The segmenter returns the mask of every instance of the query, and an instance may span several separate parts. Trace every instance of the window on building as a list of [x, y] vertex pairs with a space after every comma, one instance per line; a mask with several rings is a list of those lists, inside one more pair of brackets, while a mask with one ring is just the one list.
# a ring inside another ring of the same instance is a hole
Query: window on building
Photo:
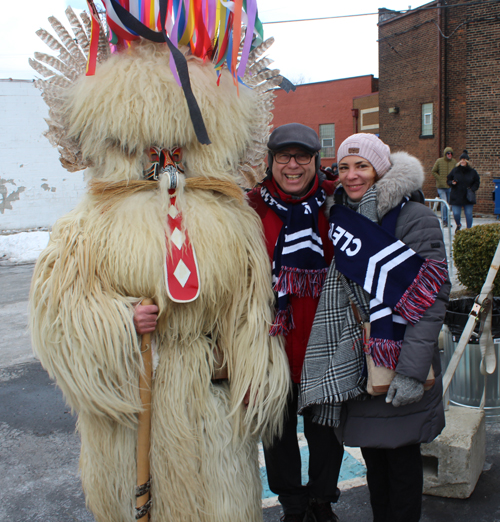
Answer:
[[422, 127], [421, 136], [428, 136], [433, 134], [433, 103], [426, 103], [422, 105]]
[[322, 158], [335, 156], [335, 124], [324, 124], [319, 126], [320, 136], [320, 140], [322, 147], [320, 154]]
[[364, 132], [368, 130], [368, 131], [372, 131], [379, 128], [379, 107], [371, 107], [373, 108], [362, 109], [359, 111], [360, 117], [360, 131]]

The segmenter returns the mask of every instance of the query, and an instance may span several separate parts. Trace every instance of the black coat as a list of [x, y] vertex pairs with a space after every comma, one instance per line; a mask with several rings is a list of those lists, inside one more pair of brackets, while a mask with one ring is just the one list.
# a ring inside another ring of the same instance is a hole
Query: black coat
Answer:
[[[467, 165], [465, 167], [458, 165], [447, 175], [447, 184], [451, 187], [450, 200], [450, 205], [462, 206], [471, 204], [467, 199], [467, 188], [471, 188], [475, 193], [480, 186], [480, 179], [476, 170]], [[456, 184], [451, 183], [456, 180]]]

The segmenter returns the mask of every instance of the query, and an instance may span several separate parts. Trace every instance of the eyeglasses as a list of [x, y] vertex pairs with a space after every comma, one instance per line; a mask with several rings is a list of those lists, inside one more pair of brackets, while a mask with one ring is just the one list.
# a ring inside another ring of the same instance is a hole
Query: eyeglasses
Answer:
[[293, 156], [297, 164], [302, 165], [306, 165], [310, 163], [313, 156], [310, 154], [301, 152], [296, 154], [282, 153], [276, 153], [274, 156], [274, 160], [279, 164], [288, 164]]
[[446, 153], [446, 155], [448, 155], [452, 156], [454, 154], [450, 152]]

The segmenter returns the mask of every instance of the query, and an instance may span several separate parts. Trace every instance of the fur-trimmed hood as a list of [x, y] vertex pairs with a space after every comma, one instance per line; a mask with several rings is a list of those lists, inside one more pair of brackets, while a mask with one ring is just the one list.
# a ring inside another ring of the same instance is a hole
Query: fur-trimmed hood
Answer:
[[425, 179], [423, 167], [419, 160], [415, 157], [405, 152], [397, 152], [390, 155], [391, 166], [388, 172], [376, 183], [377, 191], [377, 211], [380, 219], [382, 217], [399, 203], [404, 196], [408, 196], [413, 192], [422, 188]]

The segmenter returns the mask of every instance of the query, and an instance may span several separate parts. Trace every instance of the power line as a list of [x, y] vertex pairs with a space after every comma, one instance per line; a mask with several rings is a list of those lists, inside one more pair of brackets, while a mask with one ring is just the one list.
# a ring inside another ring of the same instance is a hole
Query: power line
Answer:
[[[378, 15], [380, 13], [376, 12], [377, 13], [368, 13], [344, 15], [331, 16], [311, 18], [304, 19], [284, 20], [266, 22], [262, 22], [263, 25], [277, 24], [288, 23], [301, 22], [325, 20], [357, 17]], [[394, 11], [400, 14], [405, 14], [410, 12], [419, 10], [420, 11], [427, 10], [451, 8], [492, 3], [499, 3], [500, 0], [478, 0], [480, 1], [475, 1], [451, 5], [445, 5], [429, 7], [421, 7], [410, 10]]]
[[377, 13], [367, 13], [361, 14], [343, 15], [313, 18], [303, 19], [286, 20], [266, 22], [262, 22], [263, 25], [268, 24], [274, 24], [289, 23], [298, 22], [313, 21], [333, 19], [346, 18], [368, 16], [378, 15], [378, 11]]

